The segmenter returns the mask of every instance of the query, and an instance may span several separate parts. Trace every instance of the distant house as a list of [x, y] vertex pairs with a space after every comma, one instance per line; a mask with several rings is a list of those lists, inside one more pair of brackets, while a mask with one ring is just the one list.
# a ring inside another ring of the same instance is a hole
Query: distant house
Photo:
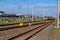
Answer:
[[5, 13], [0, 16], [1, 17], [3, 18], [3, 21], [11, 21], [12, 19], [12, 21], [16, 20], [20, 20], [23, 16], [24, 18], [24, 15], [20, 15], [12, 14], [7, 14]]
[[24, 15], [27, 20], [32, 20], [32, 15], [33, 17], [34, 22], [36, 20], [42, 20], [42, 17], [37, 16], [29, 14], [25, 14], [27, 15]]
[[4, 11], [0, 11], [0, 21], [4, 21], [3, 20], [2, 14], [4, 14]]
[[3, 13], [4, 15], [4, 11], [0, 11], [0, 17]]

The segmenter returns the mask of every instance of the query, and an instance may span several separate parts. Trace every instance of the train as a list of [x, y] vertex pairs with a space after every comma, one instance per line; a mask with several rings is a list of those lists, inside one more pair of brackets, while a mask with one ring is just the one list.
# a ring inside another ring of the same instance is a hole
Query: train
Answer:
[[52, 18], [44, 18], [43, 21], [46, 22], [54, 21], [56, 19]]

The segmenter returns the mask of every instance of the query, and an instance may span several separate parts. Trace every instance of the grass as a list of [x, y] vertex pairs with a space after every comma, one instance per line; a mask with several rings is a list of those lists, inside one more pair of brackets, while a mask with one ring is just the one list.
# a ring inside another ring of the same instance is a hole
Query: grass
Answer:
[[[5, 21], [0, 21], [0, 25], [12, 24], [14, 24], [22, 22], [31, 22], [33, 21], [25, 20], [17, 20], [13, 21], [7, 21], [9, 22]], [[38, 21], [40, 21], [39, 19]]]
[[60, 40], [60, 28], [58, 28], [57, 31], [57, 40]]
[[59, 21], [60, 23], [60, 19], [59, 17]]

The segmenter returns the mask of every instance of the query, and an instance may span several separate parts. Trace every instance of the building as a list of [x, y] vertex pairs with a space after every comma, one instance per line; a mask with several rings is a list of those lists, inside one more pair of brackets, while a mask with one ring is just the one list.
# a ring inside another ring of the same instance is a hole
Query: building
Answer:
[[11, 14], [13, 13], [9, 14], [3, 13], [5, 14], [0, 15], [1, 18], [4, 18], [1, 20], [6, 21], [10, 21], [19, 20], [23, 18], [24, 16], [25, 15], [21, 15]]
[[3, 20], [2, 14], [4, 14], [4, 11], [0, 11], [0, 21], [4, 21]]

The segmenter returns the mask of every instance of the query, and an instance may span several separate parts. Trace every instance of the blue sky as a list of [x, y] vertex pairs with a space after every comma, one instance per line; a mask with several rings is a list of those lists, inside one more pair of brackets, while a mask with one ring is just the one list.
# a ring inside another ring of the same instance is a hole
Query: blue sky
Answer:
[[[42, 16], [50, 16], [50, 15], [54, 17], [58, 16], [57, 15], [57, 0], [0, 0], [0, 10], [6, 11], [4, 12], [7, 13], [12, 13], [19, 14], [19, 9], [18, 8], [20, 5], [20, 13], [25, 14], [32, 14], [32, 8], [33, 6], [33, 11], [34, 15], [40, 16], [44, 15]], [[48, 8], [42, 8], [44, 7], [50, 7]]]

